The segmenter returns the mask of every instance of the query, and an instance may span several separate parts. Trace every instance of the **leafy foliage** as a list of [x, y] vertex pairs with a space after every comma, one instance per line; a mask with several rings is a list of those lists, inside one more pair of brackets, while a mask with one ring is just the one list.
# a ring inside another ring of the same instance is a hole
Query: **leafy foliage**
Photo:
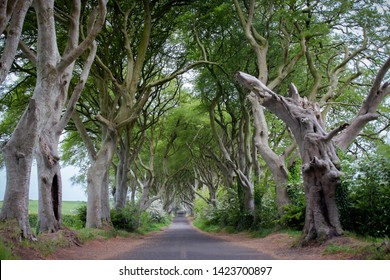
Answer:
[[371, 155], [367, 158], [361, 158], [349, 163], [347, 173], [343, 183], [348, 189], [348, 202], [349, 218], [347, 221], [347, 229], [362, 235], [368, 235], [376, 237], [390, 236], [390, 160], [389, 156], [390, 148], [389, 144], [379, 147], [376, 154]]
[[305, 195], [304, 190], [303, 183], [301, 175], [301, 159], [292, 165], [289, 170], [289, 184], [287, 188], [288, 195], [292, 204], [285, 206], [283, 210], [283, 214], [279, 221], [281, 224], [293, 229], [299, 230], [303, 229], [305, 219], [306, 203]]
[[112, 225], [113, 223], [114, 228], [118, 229], [122, 229], [128, 231], [132, 231], [136, 230], [139, 226], [140, 213], [136, 206], [136, 205], [128, 203], [125, 208], [119, 209], [113, 209], [110, 211], [111, 219]]
[[153, 227], [149, 228], [154, 224], [168, 224], [169, 220], [168, 216], [156, 207], [152, 207], [150, 210], [141, 212], [140, 211], [137, 204], [133, 203], [127, 203], [126, 207], [119, 209], [112, 209], [110, 213], [111, 215], [111, 221], [114, 228], [118, 230], [125, 230], [129, 232], [132, 232], [137, 230], [146, 231], [153, 229]]
[[257, 195], [257, 207], [254, 214], [250, 214], [241, 208], [239, 198], [235, 189], [224, 189], [218, 193], [218, 200], [215, 206], [207, 204], [204, 200], [197, 198], [195, 202], [194, 210], [197, 214], [196, 218], [200, 224], [201, 224], [205, 227], [209, 227], [213, 225], [217, 225], [217, 228], [222, 229], [223, 228], [229, 231], [238, 231], [268, 228], [273, 228], [276, 224], [278, 216], [276, 204], [274, 198], [270, 195], [261, 196], [258, 192]]

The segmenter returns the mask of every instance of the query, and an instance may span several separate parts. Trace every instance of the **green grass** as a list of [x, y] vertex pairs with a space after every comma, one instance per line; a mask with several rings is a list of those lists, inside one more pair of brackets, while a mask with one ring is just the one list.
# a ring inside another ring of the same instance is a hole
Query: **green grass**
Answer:
[[[32, 242], [28, 240], [19, 241], [20, 233], [16, 220], [10, 220], [12, 221], [0, 222], [0, 260], [17, 259], [21, 259], [17, 256], [13, 255], [13, 248], [16, 247], [23, 250], [31, 250], [36, 252], [43, 257], [47, 257], [57, 249], [73, 245], [73, 241], [68, 237], [69, 230], [56, 232], [56, 235], [44, 235], [38, 234], [38, 241]], [[153, 231], [157, 231], [171, 223], [171, 219], [165, 218], [161, 223], [149, 223], [146, 225], [142, 225], [140, 228], [133, 232], [124, 231], [112, 228], [100, 229], [83, 228], [73, 227], [71, 224], [69, 227], [76, 237], [77, 242], [82, 243], [100, 238], [107, 239], [113, 238], [118, 236], [127, 237], [143, 235]], [[37, 214], [30, 214], [30, 220], [34, 217], [35, 221]], [[76, 217], [75, 215], [65, 215], [63, 216]]]
[[144, 234], [155, 231], [158, 231], [167, 226], [171, 223], [171, 220], [167, 218], [168, 219], [164, 219], [166, 220], [160, 223], [151, 223], [146, 225], [140, 225], [142, 226], [135, 231], [140, 234]]
[[[76, 209], [80, 207], [82, 205], [86, 203], [87, 202], [79, 201], [63, 201], [62, 204], [62, 214], [65, 215], [72, 215], [76, 214]], [[38, 201], [36, 200], [29, 200], [29, 214], [38, 214]], [[3, 205], [3, 201], [0, 201], [0, 207], [1, 209]]]
[[381, 246], [377, 244], [371, 244], [363, 246], [358, 246], [354, 247], [346, 245], [330, 244], [325, 248], [324, 253], [325, 255], [340, 254], [340, 253], [350, 255], [353, 259], [376, 260], [390, 260], [390, 251], [389, 247]]
[[[129, 232], [113, 228], [99, 229], [94, 229], [84, 228], [82, 222], [80, 221], [76, 210], [86, 203], [79, 201], [63, 201], [62, 208], [62, 214], [63, 225], [67, 228], [72, 230], [76, 235], [78, 242], [82, 243], [99, 238], [107, 239], [119, 236], [124, 237], [143, 235], [153, 231], [158, 231], [167, 226], [171, 223], [171, 219], [167, 217], [163, 219], [158, 223], [154, 223], [150, 220], [145, 220], [137, 230], [133, 232]], [[67, 247], [73, 244], [61, 231], [53, 238], [47, 238], [43, 235], [38, 234], [39, 241], [35, 242], [31, 242], [27, 240], [18, 241], [20, 232], [16, 221], [13, 220], [0, 223], [0, 259], [19, 259], [12, 253], [15, 245], [23, 250], [29, 249], [37, 252], [44, 257], [50, 255], [56, 248]], [[29, 207], [29, 215], [31, 228], [34, 233], [36, 229], [38, 211], [38, 201], [30, 200]], [[0, 208], [4, 203], [0, 201]]]
[[203, 231], [208, 232], [218, 232], [222, 231], [223, 228], [218, 225], [212, 225], [208, 223], [204, 220], [200, 218], [198, 218], [193, 221], [193, 225]]
[[2, 240], [0, 238], [0, 260], [14, 260], [18, 259], [17, 257], [12, 254], [12, 250], [11, 247], [9, 247], [5, 246]]

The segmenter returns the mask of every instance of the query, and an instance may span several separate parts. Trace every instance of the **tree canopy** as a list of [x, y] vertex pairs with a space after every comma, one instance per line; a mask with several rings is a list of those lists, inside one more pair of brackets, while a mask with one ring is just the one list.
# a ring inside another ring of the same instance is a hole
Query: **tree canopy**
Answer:
[[[304, 241], [342, 234], [344, 217], [340, 223], [336, 196], [341, 186], [344, 154], [357, 158], [371, 157], [379, 148], [389, 146], [389, 32], [388, 28], [390, 11], [388, 1], [350, 1], [338, 0], [316, 1], [263, 0], [201, 1], [174, 0], [112, 1], [38, 1], [7, 1], [1, 6], [0, 69], [0, 139], [3, 143], [1, 163], [7, 170], [7, 194], [0, 219], [17, 218], [26, 236], [30, 236], [26, 207], [32, 157], [39, 163], [40, 199], [39, 231], [55, 231], [61, 227], [61, 188], [60, 164], [78, 165], [82, 173], [74, 177], [77, 182], [85, 185], [88, 195], [86, 227], [102, 227], [111, 224], [110, 199], [115, 210], [124, 209], [130, 202], [139, 212], [146, 211], [157, 200], [169, 214], [183, 207], [195, 215], [213, 215], [214, 222], [228, 223], [219, 210], [233, 202], [235, 227], [256, 227], [268, 224], [266, 214], [285, 224], [294, 209], [305, 213]], [[360, 193], [357, 187], [362, 178], [349, 178], [352, 200], [360, 200]], [[23, 195], [17, 204], [12, 198], [23, 184]], [[200, 200], [207, 205], [208, 211], [200, 213], [197, 204]], [[23, 174], [17, 184], [15, 172], [18, 168]], [[380, 184], [380, 192], [389, 188]], [[381, 164], [378, 169], [387, 169], [387, 165]]]

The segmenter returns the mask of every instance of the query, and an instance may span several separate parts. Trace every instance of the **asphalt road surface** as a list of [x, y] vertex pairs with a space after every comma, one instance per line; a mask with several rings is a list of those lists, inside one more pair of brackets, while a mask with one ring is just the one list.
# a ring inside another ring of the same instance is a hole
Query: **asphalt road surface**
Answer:
[[128, 252], [117, 256], [113, 259], [120, 260], [183, 260], [269, 260], [273, 258], [249, 248], [238, 246], [226, 241], [201, 233], [192, 226], [186, 217], [176, 217], [173, 221], [171, 225], [162, 232], [145, 238], [145, 243], [141, 246], [134, 249]]

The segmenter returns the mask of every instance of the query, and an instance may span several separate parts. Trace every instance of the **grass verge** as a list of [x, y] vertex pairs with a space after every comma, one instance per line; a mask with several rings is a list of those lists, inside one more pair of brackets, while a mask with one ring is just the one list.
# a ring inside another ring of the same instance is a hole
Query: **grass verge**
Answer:
[[344, 237], [340, 240], [348, 239], [352, 242], [337, 243], [337, 239], [334, 241], [330, 239], [324, 250], [324, 255], [337, 255], [346, 256], [350, 259], [371, 260], [390, 260], [390, 242], [388, 238], [377, 238], [357, 236], [350, 233], [346, 233]]
[[136, 232], [129, 232], [122, 230], [118, 230], [110, 227], [105, 229], [76, 228], [66, 227], [55, 233], [42, 233], [37, 235], [37, 241], [21, 240], [20, 235], [20, 229], [17, 224], [16, 220], [8, 221], [0, 223], [0, 260], [27, 259], [45, 259], [57, 249], [76, 245], [80, 245], [88, 241], [98, 239], [107, 239], [114, 238], [118, 236], [125, 237], [137, 236], [160, 230], [170, 224], [171, 220], [167, 218], [160, 222], [141, 226]]

